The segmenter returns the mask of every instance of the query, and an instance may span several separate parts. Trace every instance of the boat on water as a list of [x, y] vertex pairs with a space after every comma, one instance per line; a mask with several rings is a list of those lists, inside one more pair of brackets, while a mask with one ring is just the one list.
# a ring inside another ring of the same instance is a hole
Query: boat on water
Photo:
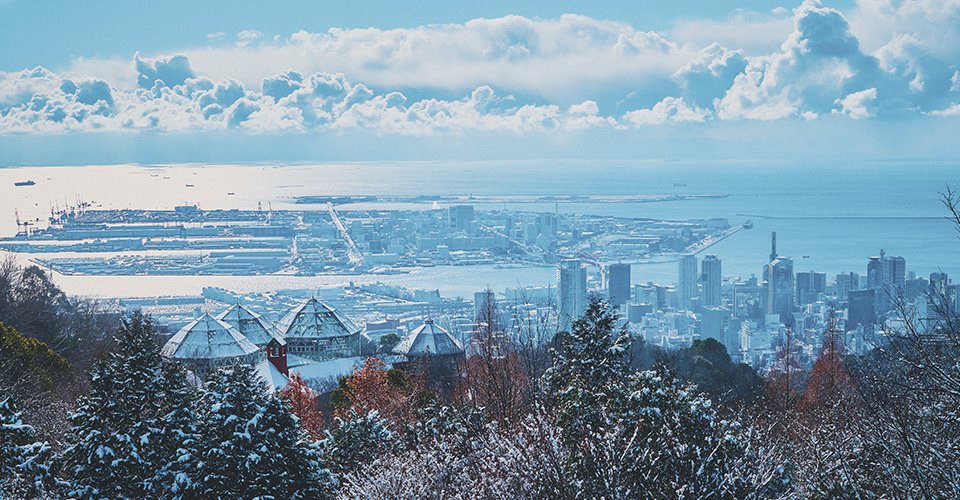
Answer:
[[743, 228], [746, 229], [751, 229], [754, 227], [753, 224], [751, 220], [748, 220], [743, 224]]
[[25, 181], [15, 182], [15, 186], [32, 186], [36, 184], [33, 180], [29, 180]]

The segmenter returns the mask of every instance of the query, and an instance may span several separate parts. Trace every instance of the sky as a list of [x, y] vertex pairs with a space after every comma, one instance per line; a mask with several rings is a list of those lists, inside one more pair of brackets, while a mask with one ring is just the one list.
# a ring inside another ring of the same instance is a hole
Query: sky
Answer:
[[134, 162], [532, 158], [737, 158], [814, 157], [947, 160], [960, 153], [960, 0], [870, 0], [779, 2], [761, 1], [505, 1], [331, 2], [327, 1], [143, 2], [115, 1], [71, 2], [0, 0], [0, 165]]

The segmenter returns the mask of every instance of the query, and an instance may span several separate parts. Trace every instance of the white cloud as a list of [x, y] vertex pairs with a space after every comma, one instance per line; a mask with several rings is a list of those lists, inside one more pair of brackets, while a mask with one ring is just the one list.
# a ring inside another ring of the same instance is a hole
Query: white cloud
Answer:
[[[768, 15], [741, 12], [720, 24], [734, 31], [766, 26], [758, 39], [715, 43], [719, 36], [703, 25], [700, 34], [683, 34], [694, 25], [678, 25], [670, 34], [640, 31], [626, 24], [572, 15], [546, 21], [516, 16], [396, 30], [360, 29], [300, 32], [279, 40], [251, 30], [237, 34], [238, 47], [221, 44], [148, 58], [136, 54], [132, 61], [77, 59], [67, 71], [56, 73], [43, 68], [0, 74], [0, 134], [134, 129], [168, 131], [239, 129], [257, 133], [303, 132], [332, 129], [365, 129], [380, 133], [425, 135], [479, 131], [541, 132], [555, 130], [624, 128], [717, 120], [809, 120], [834, 113], [836, 119], [955, 114], [960, 95], [960, 48], [946, 43], [960, 28], [953, 0], [941, 6], [926, 0], [907, 2], [862, 0], [853, 19], [814, 0], [807, 0], [789, 16], [778, 8]], [[869, 35], [875, 48], [867, 51], [858, 36], [864, 29], [856, 24], [872, 16], [883, 21]], [[940, 39], [925, 32], [907, 32], [905, 27], [926, 28], [929, 24]], [[907, 27], [890, 23], [890, 17], [903, 16]], [[758, 54], [753, 52], [760, 46], [773, 46]]]
[[263, 38], [263, 33], [256, 30], [245, 30], [240, 32], [236, 35], [237, 41], [236, 45], [241, 48], [245, 47]]
[[690, 106], [681, 98], [668, 97], [651, 108], [631, 111], [624, 114], [623, 123], [635, 126], [664, 124], [662, 123], [703, 122], [709, 115], [709, 111]]
[[683, 20], [677, 23], [669, 33], [681, 43], [691, 44], [698, 47], [706, 47], [716, 43], [724, 46], [742, 50], [749, 55], [758, 55], [767, 54], [777, 49], [792, 30], [793, 26], [791, 12], [780, 7], [773, 10], [770, 15], [766, 15], [745, 11], [738, 12], [727, 19], [720, 20], [710, 19], [701, 19]]
[[464, 93], [483, 85], [488, 85], [506, 93], [535, 96], [568, 105], [582, 101], [581, 94], [591, 91], [608, 95], [612, 92], [625, 94], [624, 89], [636, 88], [657, 80], [669, 81], [669, 76], [696, 54], [696, 48], [683, 48], [655, 33], [638, 31], [624, 23], [597, 20], [582, 16], [564, 15], [560, 19], [544, 20], [513, 16], [494, 19], [475, 19], [462, 24], [435, 25], [404, 29], [332, 29], [324, 33], [299, 32], [275, 42], [260, 39], [260, 43], [240, 48], [218, 46], [183, 51], [197, 71], [217, 79], [236, 78], [251, 87], [269, 76], [292, 70], [305, 75], [319, 72], [340, 73], [373, 87], [390, 88], [433, 88], [448, 93]]
[[846, 114], [854, 119], [861, 119], [873, 117], [876, 113], [874, 103], [877, 97], [877, 89], [871, 88], [858, 92], [852, 93], [841, 99], [837, 99], [834, 103], [840, 106], [839, 112]]

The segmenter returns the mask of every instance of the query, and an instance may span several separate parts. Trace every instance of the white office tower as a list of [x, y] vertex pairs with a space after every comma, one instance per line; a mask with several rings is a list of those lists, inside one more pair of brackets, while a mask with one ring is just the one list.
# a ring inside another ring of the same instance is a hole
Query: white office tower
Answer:
[[678, 303], [679, 310], [693, 310], [693, 303], [698, 295], [698, 289], [697, 285], [698, 281], [698, 263], [695, 255], [685, 255], [679, 259]]
[[578, 259], [570, 259], [562, 262], [558, 269], [559, 313], [559, 325], [561, 330], [569, 330], [572, 321], [581, 316], [586, 309], [587, 303], [587, 296], [586, 292], [587, 278], [586, 270]]
[[700, 303], [702, 307], [717, 307], [721, 306], [721, 285], [722, 281], [721, 262], [716, 255], [707, 255], [701, 264], [702, 274], [702, 293]]

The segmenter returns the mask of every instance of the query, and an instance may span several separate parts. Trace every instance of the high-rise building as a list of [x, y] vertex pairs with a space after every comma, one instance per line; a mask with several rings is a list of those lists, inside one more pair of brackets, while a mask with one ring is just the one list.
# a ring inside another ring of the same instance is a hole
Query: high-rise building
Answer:
[[886, 266], [884, 275], [887, 280], [887, 283], [891, 285], [897, 290], [902, 290], [904, 286], [906, 277], [906, 268], [905, 259], [900, 256], [889, 257], [885, 262]]
[[860, 278], [859, 274], [851, 272], [852, 273], [841, 273], [836, 276], [837, 295], [840, 300], [846, 300], [850, 290], [856, 290], [860, 288]]
[[559, 316], [560, 330], [569, 330], [572, 321], [580, 317], [586, 309], [587, 303], [587, 296], [586, 292], [587, 276], [586, 270], [578, 259], [569, 259], [560, 263], [558, 270]]
[[767, 314], [780, 314], [781, 322], [790, 320], [794, 304], [794, 282], [793, 263], [791, 259], [783, 257], [778, 257], [763, 268], [764, 288], [763, 304]]
[[876, 321], [875, 297], [876, 289], [866, 289], [850, 291], [848, 295], [848, 309], [846, 329], [848, 331], [855, 330], [858, 325], [862, 325], [865, 332], [871, 330]]
[[884, 279], [883, 251], [881, 251], [881, 256], [879, 257], [874, 256], [869, 258], [867, 266], [867, 288], [878, 288], [882, 286]]
[[949, 282], [948, 276], [946, 273], [938, 272], [930, 273], [929, 281], [930, 279], [930, 287], [929, 292], [935, 297], [943, 298], [946, 297], [947, 286]]
[[771, 239], [771, 247], [770, 262], [772, 262], [777, 259], [776, 240], [776, 232], [772, 232]]
[[697, 257], [694, 255], [684, 255], [679, 260], [678, 279], [678, 308], [681, 310], [693, 310], [693, 303], [698, 294], [697, 281], [698, 283]]
[[474, 293], [474, 318], [477, 323], [488, 323], [492, 320], [496, 320], [497, 315], [495, 294], [492, 290], [488, 289], [484, 291]]
[[543, 213], [537, 216], [537, 223], [541, 234], [545, 235], [552, 238], [556, 236], [558, 228], [558, 221], [556, 216], [551, 213]]
[[448, 225], [452, 228], [458, 230], [464, 230], [469, 228], [470, 222], [472, 222], [474, 218], [474, 209], [472, 205], [455, 205], [448, 208]]
[[631, 265], [619, 263], [609, 265], [607, 269], [607, 285], [609, 300], [610, 304], [618, 306], [625, 304], [630, 300], [631, 294]]
[[819, 298], [820, 294], [825, 293], [826, 283], [826, 274], [813, 271], [808, 272], [797, 272], [795, 284], [796, 288], [796, 299], [798, 305], [810, 304], [816, 302]]
[[721, 306], [721, 287], [722, 279], [721, 262], [716, 255], [707, 255], [701, 264], [702, 275], [701, 273], [702, 290], [700, 303], [702, 307], [717, 307]]

